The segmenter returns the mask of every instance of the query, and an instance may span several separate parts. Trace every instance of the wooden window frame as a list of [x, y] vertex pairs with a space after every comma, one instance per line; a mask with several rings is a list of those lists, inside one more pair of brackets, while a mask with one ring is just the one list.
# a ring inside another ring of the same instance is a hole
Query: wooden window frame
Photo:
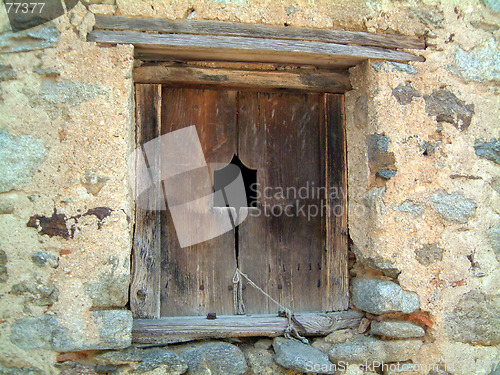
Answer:
[[[162, 19], [121, 17], [96, 15], [94, 29], [88, 36], [88, 41], [106, 45], [133, 44], [135, 58], [147, 63], [135, 68], [133, 74], [134, 83], [141, 86], [136, 95], [136, 145], [159, 136], [161, 85], [182, 86], [280, 90], [284, 89], [337, 94], [332, 108], [325, 103], [326, 126], [322, 127], [326, 153], [326, 186], [347, 186], [347, 171], [344, 104], [344, 93], [350, 89], [348, 69], [369, 59], [404, 62], [425, 60], [424, 58], [398, 49], [425, 49], [425, 41], [419, 38], [337, 30], [328, 30], [229, 23], [214, 21], [173, 21]], [[223, 316], [210, 321], [203, 317], [174, 317], [160, 318], [160, 231], [156, 230], [160, 224], [160, 215], [153, 211], [142, 211], [137, 208], [132, 259], [132, 280], [130, 290], [130, 306], [134, 315], [133, 342], [140, 344], [158, 344], [188, 341], [196, 339], [253, 336], [280, 336], [288, 324], [287, 318], [270, 315]], [[331, 255], [328, 264], [333, 276], [340, 269], [345, 277], [335, 280], [336, 291], [325, 291], [342, 295], [344, 312], [297, 314], [296, 318], [300, 323], [299, 332], [304, 335], [325, 335], [335, 330], [358, 325], [364, 314], [348, 309], [347, 234], [347, 214], [326, 218], [326, 245]], [[279, 70], [268, 64], [280, 64], [291, 69]], [[347, 198], [343, 196], [344, 201], [328, 202], [347, 206]], [[342, 149], [342, 153], [328, 153], [328, 149]], [[253, 64], [262, 64], [259, 68], [243, 69]], [[207, 62], [225, 62], [215, 66]], [[190, 63], [204, 61], [204, 65]], [[338, 167], [343, 172], [333, 173]]]

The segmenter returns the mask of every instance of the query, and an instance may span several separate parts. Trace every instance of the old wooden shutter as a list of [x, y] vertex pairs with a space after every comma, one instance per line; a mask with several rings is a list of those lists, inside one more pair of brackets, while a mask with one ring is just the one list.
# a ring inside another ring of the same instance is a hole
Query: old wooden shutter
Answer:
[[[339, 311], [347, 309], [347, 263], [345, 152], [343, 121], [343, 95], [297, 92], [265, 92], [228, 89], [180, 88], [149, 84], [135, 84], [138, 104], [138, 124], [148, 123], [149, 133], [138, 132], [138, 142], [195, 124], [207, 163], [229, 163], [235, 154], [249, 168], [256, 170], [259, 195], [256, 209], [247, 218], [237, 229], [208, 241], [185, 248], [180, 248], [169, 211], [155, 214], [138, 211], [135, 237], [134, 260], [149, 256], [154, 262], [148, 271], [134, 267], [134, 282], [131, 289], [131, 305], [137, 317], [206, 315], [213, 312], [219, 315], [233, 314], [232, 279], [237, 266], [267, 293], [295, 312]], [[278, 307], [256, 289], [247, 286], [242, 294], [248, 314], [277, 313]], [[181, 196], [188, 190], [209, 194], [212, 187], [196, 183], [197, 176], [180, 177], [176, 186]], [[151, 250], [148, 246], [161, 248], [160, 254], [148, 254]], [[330, 187], [344, 189], [340, 194], [331, 193]], [[139, 109], [141, 105], [154, 105], [150, 110]], [[155, 226], [156, 230], [143, 228]]]

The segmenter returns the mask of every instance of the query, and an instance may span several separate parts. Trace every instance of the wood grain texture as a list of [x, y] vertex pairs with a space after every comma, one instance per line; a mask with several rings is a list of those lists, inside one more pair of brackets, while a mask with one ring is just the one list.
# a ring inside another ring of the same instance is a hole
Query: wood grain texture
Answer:
[[[144, 209], [136, 205], [134, 237], [132, 256], [132, 280], [130, 290], [130, 307], [135, 318], [160, 318], [160, 313], [159, 297], [160, 293], [160, 265], [161, 261], [160, 236], [160, 215], [158, 211]], [[136, 84], [136, 143], [137, 147], [159, 136], [159, 129], [161, 105], [161, 86], [156, 84]], [[143, 199], [155, 199], [162, 194], [160, 184], [152, 187], [149, 194], [145, 195]], [[142, 178], [149, 178], [148, 174], [137, 173], [136, 187], [143, 184], [149, 185], [149, 181], [143, 181]], [[147, 161], [151, 167], [159, 168], [160, 157]], [[142, 207], [146, 207], [148, 202], [144, 201]], [[137, 165], [139, 169], [143, 165]]]
[[212, 85], [224, 87], [286, 89], [304, 90], [316, 92], [342, 93], [351, 89], [349, 75], [344, 72], [318, 71], [304, 70], [297, 69], [293, 71], [265, 71], [198, 67], [188, 66], [179, 64], [175, 66], [159, 64], [142, 66], [134, 69], [133, 74], [134, 82], [146, 83]]
[[323, 42], [226, 36], [179, 34], [153, 34], [141, 32], [127, 31], [93, 30], [88, 36], [88, 41], [94, 42], [118, 44], [133, 44], [136, 48], [136, 55], [144, 57], [148, 55], [153, 57], [176, 58], [188, 60], [203, 60], [275, 63], [304, 64], [332, 67], [347, 67], [352, 66], [367, 59], [377, 59], [403, 62], [412, 61], [425, 61], [422, 57], [405, 52], [378, 47], [357, 46]]
[[[154, 320], [134, 320], [132, 335], [134, 344], [161, 344], [181, 342], [210, 338], [244, 337], [259, 336], [275, 337], [282, 335], [288, 324], [287, 319], [273, 315], [241, 315], [237, 316], [221, 316], [214, 320], [208, 320], [202, 317], [173, 317]], [[326, 335], [336, 330], [357, 327], [364, 314], [353, 310], [343, 312], [331, 313], [295, 314], [296, 318], [306, 329], [300, 332], [307, 336], [313, 336]]]
[[324, 129], [326, 148], [326, 182], [327, 192], [326, 201], [330, 214], [326, 216], [325, 228], [326, 232], [326, 251], [324, 255], [325, 273], [323, 274], [326, 284], [323, 296], [326, 311], [336, 311], [348, 309], [349, 301], [348, 256], [347, 209], [347, 174], [344, 99], [344, 95], [325, 94], [325, 116]]
[[[170, 211], [162, 214], [162, 267], [161, 316], [190, 315], [205, 315], [212, 312], [218, 315], [233, 313], [233, 295], [229, 288], [232, 284], [232, 278], [236, 268], [234, 230], [207, 241], [183, 248], [180, 245]], [[165, 87], [163, 91], [162, 118], [162, 135], [188, 126], [195, 125], [208, 166], [212, 163], [228, 164], [236, 150], [237, 139], [236, 132], [236, 92], [224, 90], [208, 90], [173, 88]], [[182, 204], [186, 197], [199, 199], [200, 211], [209, 210], [211, 205], [212, 180], [213, 172], [204, 167], [169, 179], [168, 203]], [[192, 231], [207, 230], [206, 223], [193, 222], [192, 216], [188, 216], [184, 224]], [[211, 224], [216, 225], [223, 216], [215, 213]], [[220, 208], [218, 212], [228, 208]]]
[[134, 18], [128, 17], [95, 15], [96, 22], [95, 29], [145, 31], [163, 33], [180, 33], [191, 34], [241, 36], [261, 38], [320, 41], [325, 42], [394, 48], [421, 49], [425, 48], [425, 41], [421, 38], [394, 35], [374, 34], [363, 32], [306, 28], [257, 25], [212, 21], [189, 21], [185, 20], [175, 21], [157, 18]]
[[[259, 286], [284, 306], [296, 312], [322, 311], [321, 266], [321, 251], [324, 247], [321, 229], [321, 218], [318, 212], [308, 215], [308, 209], [319, 209], [320, 202], [313, 194], [317, 187], [323, 185], [320, 160], [319, 115], [319, 94], [265, 93], [241, 92], [239, 99], [239, 125], [240, 141], [239, 152], [242, 162], [251, 168], [257, 169], [258, 195], [258, 216], [249, 216], [239, 227], [240, 238], [239, 267]], [[243, 294], [248, 313], [270, 313], [278, 311], [279, 307], [254, 288], [247, 287]]]

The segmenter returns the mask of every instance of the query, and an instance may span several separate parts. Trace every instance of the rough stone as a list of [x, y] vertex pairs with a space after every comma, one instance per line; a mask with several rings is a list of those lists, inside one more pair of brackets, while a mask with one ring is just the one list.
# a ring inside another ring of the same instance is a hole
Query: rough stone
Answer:
[[381, 169], [376, 172], [376, 177], [379, 177], [385, 179], [383, 180], [388, 180], [396, 176], [397, 172], [398, 171]]
[[7, 367], [0, 365], [0, 375], [40, 375], [44, 374], [42, 370], [35, 368], [13, 368]]
[[356, 99], [355, 103], [354, 120], [356, 124], [359, 128], [364, 128], [368, 123], [368, 95], [366, 94], [362, 94]]
[[8, 279], [7, 262], [8, 260], [7, 255], [4, 250], [0, 250], [0, 283], [6, 282]]
[[453, 192], [449, 194], [442, 190], [436, 190], [430, 197], [433, 207], [444, 219], [451, 222], [465, 223], [476, 213], [477, 204], [475, 200], [466, 198], [461, 192]]
[[500, 178], [498, 178], [494, 180], [490, 183], [490, 185], [494, 191], [496, 191], [500, 196]]
[[413, 66], [408, 64], [388, 61], [377, 63], [372, 63], [371, 66], [378, 72], [382, 71], [386, 72], [390, 72], [394, 70], [405, 73], [415, 75], [413, 74], [417, 74], [417, 69]]
[[391, 312], [397, 312], [410, 313], [418, 310], [420, 306], [418, 297], [415, 293], [403, 291], [399, 285], [393, 282], [376, 279], [360, 278], [354, 278], [352, 281], [352, 301], [357, 308], [370, 313], [378, 315]]
[[103, 4], [91, 4], [89, 7], [89, 11], [95, 14], [104, 15], [112, 15], [116, 12], [117, 8], [115, 5]]
[[500, 80], [500, 53], [498, 50], [496, 40], [492, 37], [487, 41], [469, 51], [464, 50], [458, 46], [453, 56], [455, 62], [447, 67], [454, 74], [468, 81], [472, 80], [480, 82], [491, 81], [496, 81]]
[[55, 68], [48, 68], [34, 67], [33, 70], [33, 72], [43, 76], [54, 76], [52, 77], [58, 76], [60, 75], [60, 71]]
[[461, 297], [457, 305], [453, 311], [445, 315], [445, 328], [448, 335], [452, 340], [477, 345], [498, 345], [500, 342], [500, 296], [488, 296], [481, 292], [477, 291], [471, 291]]
[[500, 12], [500, 2], [497, 0], [480, 0], [483, 5], [487, 8], [493, 12]]
[[96, 196], [104, 186], [109, 179], [108, 177], [99, 175], [95, 170], [87, 170], [86, 174], [82, 179], [82, 184], [86, 189], [89, 194]]
[[99, 364], [119, 365], [123, 365], [130, 364], [136, 362], [141, 362], [143, 358], [142, 356], [142, 352], [134, 346], [131, 346], [123, 350], [115, 351], [110, 351], [96, 355], [96, 362]]
[[98, 329], [100, 338], [99, 343], [92, 348], [96, 349], [121, 349], [130, 346], [132, 336], [131, 334], [133, 321], [131, 311], [127, 310], [98, 310], [96, 311], [92, 311], [92, 315]]
[[265, 338], [263, 339], [259, 339], [259, 340], [255, 342], [254, 347], [260, 349], [269, 349], [272, 345], [272, 340], [270, 339]]
[[426, 156], [431, 155], [433, 154], [438, 146], [439, 143], [437, 142], [431, 143], [427, 141], [425, 141], [420, 144], [419, 145], [419, 149], [422, 154], [422, 155]]
[[242, 350], [246, 358], [249, 368], [247, 375], [275, 375], [273, 374], [282, 375], [298, 375], [299, 373], [293, 370], [283, 368], [275, 362], [273, 358], [273, 354], [269, 351], [262, 348], [248, 347], [243, 347]]
[[11, 65], [6, 65], [0, 64], [0, 81], [5, 81], [12, 80], [17, 78], [17, 74]]
[[426, 266], [431, 264], [436, 261], [441, 261], [443, 257], [444, 249], [440, 248], [435, 242], [430, 244], [424, 244], [421, 248], [414, 251], [416, 256], [416, 260], [421, 264]]
[[244, 355], [239, 348], [231, 344], [224, 342], [208, 342], [200, 344], [194, 344], [193, 347], [186, 349], [181, 352], [181, 356], [185, 359], [188, 365], [188, 369], [187, 374], [192, 375], [198, 375], [210, 373], [218, 374], [237, 375], [244, 374], [248, 369]]
[[381, 214], [385, 214], [385, 204], [383, 200], [383, 195], [386, 191], [386, 187], [382, 187], [378, 188], [373, 188], [366, 192], [363, 198], [363, 204], [373, 212], [377, 212]]
[[117, 274], [111, 272], [101, 275], [95, 283], [90, 283], [86, 284], [84, 289], [86, 294], [88, 294], [92, 299], [93, 307], [115, 307], [124, 306], [128, 300], [128, 286], [130, 279], [129, 274]]
[[432, 94], [428, 95], [424, 95], [425, 107], [426, 112], [431, 116], [436, 116], [436, 121], [441, 122], [447, 122], [452, 124], [461, 131], [465, 130], [470, 126], [474, 112], [475, 104], [467, 104], [458, 98], [451, 92], [447, 90], [433, 90]]
[[355, 364], [372, 364], [374, 361], [387, 363], [390, 362], [398, 362], [410, 360], [412, 355], [421, 348], [422, 341], [414, 339], [410, 340], [383, 340], [368, 336], [360, 335], [349, 341], [344, 343], [334, 345], [329, 353], [329, 357], [332, 362], [338, 363], [342, 361]]
[[58, 289], [51, 284], [46, 285], [37, 283], [33, 282], [21, 282], [16, 284], [11, 287], [10, 293], [14, 295], [24, 295], [27, 301], [39, 306], [48, 306], [54, 304], [58, 299], [59, 293]]
[[416, 90], [412, 87], [410, 83], [406, 83], [405, 85], [400, 84], [395, 88], [392, 89], [392, 94], [396, 99], [400, 105], [405, 105], [410, 104], [415, 97], [421, 97], [422, 95]]
[[28, 135], [11, 136], [5, 129], [0, 132], [0, 175], [2, 178], [0, 181], [0, 192], [6, 192], [24, 185], [30, 182], [35, 172], [39, 166], [44, 160], [46, 155], [46, 150], [43, 141]]
[[350, 329], [344, 329], [342, 330], [338, 330], [331, 333], [324, 338], [327, 343], [336, 344], [345, 342], [350, 339], [354, 336], [354, 332]]
[[[276, 354], [275, 357], [276, 362], [285, 368], [293, 369], [293, 370], [304, 373], [331, 373], [329, 369], [333, 368], [333, 364], [328, 360], [328, 355], [317, 349], [293, 339], [288, 339], [281, 337], [276, 337], [273, 342], [273, 347]], [[317, 366], [317, 369], [312, 370], [311, 365]], [[327, 371], [322, 370], [327, 368]]]
[[45, 25], [18, 32], [6, 32], [0, 35], [0, 53], [5, 53], [22, 52], [36, 50], [53, 47], [58, 43], [60, 34], [57, 28], [51, 25]]
[[32, 256], [31, 258], [33, 263], [39, 267], [43, 267], [47, 265], [48, 265], [53, 268], [55, 268], [58, 266], [58, 262], [57, 258], [53, 255], [45, 252], [35, 252]]
[[494, 162], [500, 164], [500, 139], [493, 139], [487, 142], [481, 139], [476, 139], [474, 145], [475, 152], [477, 156]]
[[119, 349], [130, 346], [131, 340], [132, 319], [131, 312], [126, 310], [102, 310], [92, 312], [92, 316], [99, 332], [99, 341], [97, 344], [92, 342], [81, 342], [75, 339], [66, 327], [60, 324], [57, 317], [52, 315], [44, 315], [40, 317], [32, 318], [26, 318], [18, 321], [12, 326], [10, 339], [12, 343], [24, 349], [44, 349], [62, 352], [81, 350], [110, 349]]
[[386, 276], [393, 278], [397, 278], [401, 272], [395, 265], [392, 261], [380, 256], [376, 256], [366, 257], [360, 252], [356, 249], [355, 253], [358, 261], [363, 264], [369, 267], [380, 271]]
[[150, 349], [146, 349], [142, 351], [142, 355], [143, 359], [140, 364], [136, 367], [135, 371], [142, 373], [154, 371], [162, 374], [175, 375], [179, 375], [185, 373], [188, 367], [184, 360], [178, 355], [172, 351], [161, 348], [152, 348]]
[[388, 137], [377, 134], [373, 134], [368, 137], [368, 158], [371, 170], [375, 171], [383, 169], [395, 170], [395, 157], [393, 152], [387, 152], [389, 146], [390, 140]]
[[370, 334], [375, 335], [388, 337], [393, 338], [415, 338], [422, 337], [426, 334], [423, 328], [411, 322], [399, 321], [380, 321], [382, 322], [373, 321], [371, 327]]
[[432, 29], [441, 28], [444, 20], [444, 15], [443, 11], [439, 8], [434, 6], [421, 4], [419, 7], [412, 8], [408, 11], [411, 18], [417, 19], [424, 24], [432, 28]]
[[496, 253], [498, 255], [500, 255], [500, 223], [488, 229], [488, 235], [491, 245], [493, 249]]
[[0, 214], [8, 214], [13, 213], [15, 209], [18, 202], [18, 197], [16, 193], [14, 192], [8, 192], [10, 193], [6, 193], [0, 194]]
[[423, 213], [424, 209], [424, 205], [420, 203], [412, 201], [413, 200], [406, 200], [397, 206], [391, 206], [391, 209], [392, 208], [399, 211], [409, 213], [413, 215], [414, 217], [418, 217]]

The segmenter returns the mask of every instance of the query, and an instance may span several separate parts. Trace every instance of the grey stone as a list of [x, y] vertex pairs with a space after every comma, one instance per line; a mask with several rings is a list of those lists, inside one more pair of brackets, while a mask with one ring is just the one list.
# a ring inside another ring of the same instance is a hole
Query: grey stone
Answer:
[[123, 350], [115, 351], [110, 351], [96, 355], [96, 363], [100, 364], [119, 365], [123, 365], [130, 364], [136, 362], [141, 362], [143, 358], [141, 350], [137, 349], [135, 346], [131, 346]]
[[393, 67], [394, 68], [398, 71], [403, 72], [414, 75], [415, 74], [417, 74], [417, 69], [413, 66], [408, 64], [396, 62], [387, 61], [386, 64]]
[[172, 351], [161, 348], [153, 348], [149, 349], [142, 350], [142, 362], [136, 367], [135, 371], [141, 373], [152, 371], [152, 370], [161, 371], [161, 374], [178, 375], [185, 373], [188, 367], [184, 360], [178, 355]]
[[59, 293], [58, 289], [54, 287], [51, 283], [47, 285], [33, 282], [35, 281], [27, 282], [23, 281], [12, 286], [10, 293], [14, 295], [23, 295], [26, 297], [26, 301], [30, 302], [38, 306], [48, 306], [54, 304], [58, 299]]
[[44, 25], [18, 32], [6, 32], [0, 35], [0, 53], [8, 53], [29, 51], [53, 47], [58, 43], [60, 34], [56, 27], [51, 25]]
[[53, 268], [56, 268], [58, 264], [58, 260], [57, 259], [54, 255], [44, 252], [35, 252], [32, 256], [31, 258], [33, 263], [39, 267], [43, 267], [47, 265], [48, 265]]
[[400, 105], [406, 105], [411, 103], [413, 99], [413, 98], [422, 96], [419, 92], [412, 87], [410, 83], [406, 83], [405, 85], [400, 84], [395, 88], [392, 89], [392, 94], [396, 99]]
[[83, 342], [75, 339], [67, 328], [59, 323], [58, 318], [52, 315], [44, 315], [40, 317], [22, 319], [12, 325], [10, 339], [12, 343], [24, 349], [44, 349], [62, 352], [81, 350], [114, 349], [120, 349], [130, 346], [131, 340], [132, 318], [131, 312], [126, 310], [103, 310], [99, 311], [92, 311], [92, 316], [99, 332], [99, 342], [96, 344], [92, 342]]
[[432, 143], [430, 143], [426, 141], [425, 141], [421, 144], [419, 144], [419, 148], [421, 153], [426, 156], [428, 155], [432, 155], [436, 149], [439, 143], [438, 142]]
[[500, 178], [493, 180], [490, 184], [490, 185], [494, 191], [496, 191], [499, 195], [500, 193]]
[[0, 214], [9, 214], [13, 213], [16, 207], [18, 202], [18, 198], [17, 193], [13, 192], [8, 192], [10, 193], [6, 193], [0, 194]]
[[467, 104], [458, 98], [454, 94], [447, 90], [433, 90], [432, 94], [428, 95], [424, 95], [425, 107], [426, 112], [431, 116], [436, 116], [436, 121], [441, 122], [447, 122], [452, 124], [461, 131], [465, 130], [470, 126], [474, 112], [475, 104]]
[[457, 305], [453, 311], [445, 315], [445, 329], [451, 340], [477, 345], [490, 345], [492, 346], [500, 344], [500, 296], [490, 296], [478, 291], [471, 291], [461, 297]]
[[0, 81], [4, 81], [16, 79], [17, 78], [17, 74], [11, 65], [6, 65], [0, 64]]
[[444, 14], [442, 10], [434, 6], [426, 5], [422, 4], [418, 7], [410, 7], [409, 12], [410, 17], [416, 19], [433, 29], [440, 28], [442, 27], [442, 23], [444, 20]]
[[265, 339], [259, 339], [256, 343], [255, 341], [254, 347], [260, 349], [269, 349], [272, 345], [272, 340], [267, 338], [263, 338]]
[[500, 223], [497, 224], [488, 229], [488, 235], [490, 242], [491, 245], [494, 251], [496, 252], [497, 256], [500, 256]]
[[292, 370], [288, 370], [279, 365], [274, 361], [273, 354], [269, 351], [265, 349], [261, 348], [249, 347], [243, 347], [242, 350], [248, 363], [249, 369], [246, 375], [294, 375], [299, 373]]
[[397, 172], [398, 171], [381, 169], [376, 172], [376, 177], [378, 177], [388, 180], [396, 176]]
[[423, 328], [411, 322], [401, 321], [380, 321], [382, 322], [373, 321], [371, 324], [370, 334], [375, 335], [388, 337], [393, 338], [415, 338], [422, 337], [426, 334]]
[[499, 364], [498, 362], [494, 364], [494, 367], [492, 371], [491, 371], [489, 375], [500, 375], [500, 362]]
[[[331, 369], [335, 366], [328, 360], [328, 355], [317, 349], [293, 339], [288, 339], [281, 337], [276, 337], [273, 342], [273, 347], [276, 354], [275, 357], [276, 362], [285, 368], [292, 369], [299, 372], [306, 373], [331, 373]], [[312, 365], [316, 368], [313, 370]]]
[[371, 170], [375, 172], [376, 171], [382, 169], [386, 169], [395, 170], [395, 157], [393, 152], [387, 152], [389, 146], [390, 140], [388, 137], [377, 134], [373, 134], [369, 136], [367, 141], [368, 145], [368, 159]]
[[96, 307], [115, 307], [124, 306], [128, 300], [128, 287], [130, 280], [130, 274], [119, 274], [117, 275], [113, 272], [109, 272], [100, 276], [96, 282], [86, 284], [84, 289], [86, 294], [87, 294], [92, 298], [93, 306]]
[[366, 94], [362, 94], [356, 99], [355, 103], [354, 120], [357, 127], [362, 128], [366, 127], [368, 124], [368, 95]]
[[496, 81], [500, 80], [500, 53], [497, 47], [497, 42], [492, 36], [490, 39], [481, 45], [474, 47], [471, 51], [466, 51], [457, 46], [456, 50], [453, 56], [454, 62], [447, 67], [451, 72], [467, 81], [473, 80], [479, 82], [492, 81]]
[[46, 68], [46, 69], [39, 67], [34, 67], [32, 71], [40, 75], [47, 76], [55, 76], [53, 77], [60, 75], [60, 72], [55, 68]]
[[375, 256], [367, 257], [356, 248], [355, 252], [357, 260], [361, 263], [369, 267], [380, 271], [386, 276], [393, 278], [397, 278], [401, 272], [394, 264], [392, 261], [380, 256]]
[[0, 375], [40, 375], [45, 373], [41, 370], [36, 368], [13, 368], [7, 367], [0, 365]]
[[383, 200], [383, 195], [386, 191], [386, 187], [385, 186], [378, 188], [373, 188], [366, 192], [362, 200], [364, 205], [372, 211], [376, 211], [381, 214], [385, 214], [385, 204]]
[[498, 0], [480, 0], [483, 5], [487, 8], [493, 12], [500, 12], [500, 1]]
[[351, 339], [354, 335], [354, 334], [353, 330], [349, 329], [342, 329], [344, 330], [340, 330], [334, 331], [325, 337], [325, 340], [327, 343], [336, 344], [345, 342]]
[[130, 346], [132, 337], [131, 333], [133, 320], [131, 311], [127, 310], [97, 310], [92, 312], [93, 318], [98, 328], [100, 339], [98, 344], [93, 349], [122, 349]]
[[11, 136], [5, 129], [0, 132], [0, 176], [3, 176], [0, 180], [0, 192], [6, 192], [24, 185], [30, 182], [35, 172], [39, 166], [44, 160], [46, 155], [46, 149], [42, 140], [26, 135]]
[[4, 250], [0, 250], [0, 283], [6, 282], [8, 279], [7, 262], [8, 260], [7, 255]]
[[423, 213], [424, 209], [424, 205], [420, 203], [412, 201], [413, 200], [406, 200], [397, 206], [391, 206], [391, 209], [392, 208], [399, 211], [409, 213], [413, 215], [414, 217], [418, 217]]
[[500, 139], [493, 139], [487, 142], [481, 139], [476, 139], [474, 145], [475, 152], [477, 156], [494, 162], [500, 164]]
[[237, 375], [244, 374], [248, 369], [244, 355], [240, 349], [234, 345], [224, 342], [206, 342], [208, 343], [194, 344], [181, 352], [181, 356], [185, 359], [188, 365], [188, 369], [187, 374], [194, 375], [199, 375], [212, 373], [217, 374]]
[[453, 192], [449, 194], [442, 190], [436, 190], [430, 197], [434, 210], [442, 216], [446, 220], [452, 222], [465, 223], [476, 213], [477, 204], [475, 200], [466, 198], [461, 192]]
[[435, 242], [430, 244], [425, 244], [419, 249], [414, 251], [415, 255], [416, 255], [416, 259], [420, 264], [425, 265], [429, 265], [436, 261], [441, 261], [443, 257], [444, 249], [440, 248]]
[[331, 361], [337, 363], [342, 361], [355, 364], [371, 364], [376, 361], [380, 363], [398, 362], [410, 360], [412, 355], [422, 347], [422, 341], [414, 339], [410, 340], [383, 340], [368, 336], [360, 335], [351, 340], [344, 343], [334, 345], [328, 354]]
[[70, 336], [69, 330], [65, 327], [60, 325], [56, 316], [48, 315], [35, 318], [27, 318], [18, 321], [12, 325], [10, 339], [12, 343], [23, 349], [36, 349], [40, 348], [62, 352], [75, 350], [76, 346]]
[[391, 312], [395, 312], [412, 313], [420, 308], [418, 296], [415, 293], [403, 291], [399, 285], [393, 282], [376, 279], [360, 278], [354, 278], [352, 281], [352, 302], [358, 308], [369, 313], [378, 315]]

